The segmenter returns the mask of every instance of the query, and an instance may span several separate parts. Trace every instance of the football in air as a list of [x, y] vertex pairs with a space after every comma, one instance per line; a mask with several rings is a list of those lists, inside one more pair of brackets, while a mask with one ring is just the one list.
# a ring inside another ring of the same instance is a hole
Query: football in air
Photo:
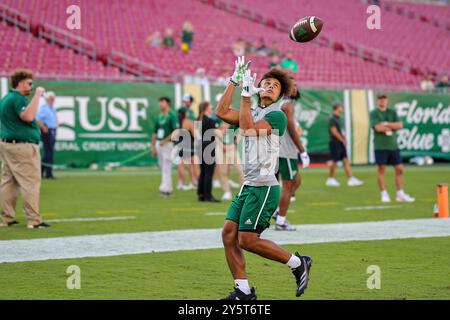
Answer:
[[297, 42], [308, 42], [316, 38], [321, 31], [323, 26], [323, 21], [319, 17], [313, 16], [309, 16], [301, 19], [291, 28], [290, 33], [290, 38]]

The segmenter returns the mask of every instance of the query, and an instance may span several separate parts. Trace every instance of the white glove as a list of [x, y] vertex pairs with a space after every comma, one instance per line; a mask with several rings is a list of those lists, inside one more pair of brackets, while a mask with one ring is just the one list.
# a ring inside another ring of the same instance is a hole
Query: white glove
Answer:
[[239, 86], [242, 82], [245, 71], [247, 70], [251, 63], [251, 60], [249, 60], [246, 65], [245, 62], [245, 56], [240, 56], [242, 57], [238, 57], [235, 61], [235, 69], [233, 74], [230, 78], [230, 82], [235, 86]]
[[251, 70], [246, 70], [243, 79], [241, 96], [246, 97], [252, 97], [253, 95], [265, 90], [263, 88], [259, 88], [255, 87], [256, 76], [255, 72], [252, 78], [251, 74]]
[[307, 152], [306, 151], [302, 153], [301, 152], [300, 157], [302, 162], [303, 168], [305, 168], [309, 167], [310, 163], [310, 158]]

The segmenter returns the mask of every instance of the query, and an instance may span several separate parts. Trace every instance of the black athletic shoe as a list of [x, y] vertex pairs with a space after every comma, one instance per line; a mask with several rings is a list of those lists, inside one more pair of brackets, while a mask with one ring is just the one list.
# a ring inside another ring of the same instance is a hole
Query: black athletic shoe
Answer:
[[207, 197], [209, 198], [204, 198], [204, 200], [202, 201], [207, 202], [220, 203], [221, 201], [213, 197]]
[[308, 256], [302, 256], [297, 252], [296, 251], [295, 255], [300, 258], [301, 262], [302, 262], [300, 266], [294, 269], [292, 269], [292, 273], [295, 275], [297, 285], [296, 296], [299, 297], [303, 294], [307, 287], [309, 281], [309, 277], [310, 269], [312, 265], [312, 259]]
[[239, 289], [235, 287], [233, 292], [230, 293], [230, 295], [220, 300], [257, 300], [257, 298], [254, 287], [251, 288], [251, 292], [250, 294], [246, 294]]
[[49, 228], [50, 226], [50, 225], [44, 222], [39, 223], [41, 224], [35, 225], [28, 225], [29, 230], [30, 229], [34, 229]]
[[0, 227], [8, 227], [19, 224], [19, 222], [15, 220], [14, 220], [10, 222], [5, 224], [4, 223], [0, 223]]

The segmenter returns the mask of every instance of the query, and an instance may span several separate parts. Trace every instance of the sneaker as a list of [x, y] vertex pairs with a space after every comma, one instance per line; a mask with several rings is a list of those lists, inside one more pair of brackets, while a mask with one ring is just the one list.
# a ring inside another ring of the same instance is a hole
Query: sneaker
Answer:
[[415, 200], [415, 198], [405, 193], [401, 193], [403, 194], [397, 194], [396, 201], [399, 202], [414, 202]]
[[235, 287], [233, 292], [232, 292], [226, 297], [220, 300], [257, 300], [257, 298], [254, 287], [251, 288], [251, 290], [250, 294], [246, 294], [239, 289]]
[[221, 201], [213, 197], [208, 197], [204, 198], [203, 202], [209, 202], [216, 203], [220, 203]]
[[181, 190], [186, 191], [188, 191], [194, 189], [194, 187], [192, 183], [188, 184], [190, 185], [183, 185], [181, 186]]
[[340, 185], [340, 183], [334, 178], [328, 178], [326, 182], [326, 186], [337, 187], [341, 186]]
[[213, 181], [213, 188], [221, 188], [221, 185], [219, 180], [215, 179]]
[[363, 185], [363, 182], [360, 180], [354, 177], [350, 177], [352, 178], [349, 178], [347, 182], [348, 186], [359, 186]]
[[177, 190], [181, 190], [183, 188], [184, 184], [179, 182], [177, 185]]
[[241, 187], [241, 186], [240, 184], [235, 182], [231, 180], [228, 181], [230, 187], [232, 188], [236, 188], [236, 189]]
[[391, 200], [389, 194], [386, 192], [382, 192], [381, 195], [381, 202], [387, 203], [392, 201]]
[[222, 200], [225, 201], [230, 201], [232, 200], [232, 196], [231, 192], [225, 192], [222, 197]]
[[296, 231], [296, 228], [292, 226], [286, 221], [284, 224], [280, 225], [281, 224], [276, 224], [275, 226], [275, 230], [280, 231]]
[[0, 223], [0, 227], [8, 227], [13, 226], [19, 224], [19, 222], [15, 220], [12, 221], [7, 223]]
[[307, 287], [309, 281], [309, 277], [310, 269], [312, 265], [312, 260], [310, 257], [306, 256], [302, 256], [297, 252], [296, 251], [295, 255], [300, 258], [302, 262], [300, 266], [294, 269], [292, 269], [292, 273], [293, 273], [296, 279], [297, 288], [296, 292], [296, 296], [299, 297], [303, 294]]
[[290, 201], [291, 203], [296, 201], [296, 197], [295, 196], [291, 196]]
[[27, 227], [30, 229], [36, 229], [49, 228], [50, 226], [50, 225], [44, 222], [39, 223], [41, 224], [35, 225], [28, 225]]

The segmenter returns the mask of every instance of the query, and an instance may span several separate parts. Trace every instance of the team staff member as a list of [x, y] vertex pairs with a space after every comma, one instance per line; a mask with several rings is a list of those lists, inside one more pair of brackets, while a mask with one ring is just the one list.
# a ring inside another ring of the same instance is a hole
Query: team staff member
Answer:
[[42, 105], [39, 109], [36, 118], [38, 124], [41, 130], [41, 138], [43, 143], [44, 151], [44, 156], [42, 160], [42, 177], [48, 179], [55, 179], [52, 171], [54, 151], [56, 140], [56, 132], [58, 124], [57, 119], [57, 115], [56, 110], [54, 106], [55, 98], [55, 94], [52, 92], [47, 92], [46, 97], [46, 104]]
[[15, 219], [15, 207], [18, 194], [21, 190], [23, 198], [23, 208], [28, 221], [28, 228], [46, 228], [51, 226], [43, 222], [39, 210], [39, 202], [41, 178], [41, 163], [39, 146], [40, 136], [39, 127], [35, 119], [40, 98], [45, 90], [41, 87], [36, 88], [35, 94], [29, 104], [25, 97], [30, 95], [33, 84], [33, 75], [31, 71], [22, 69], [14, 71], [11, 77], [12, 90], [0, 101], [0, 120], [1, 124], [0, 135], [0, 155], [2, 162], [2, 175], [0, 193], [2, 208], [0, 226], [11, 226], [19, 223]]
[[378, 95], [378, 107], [370, 113], [370, 119], [371, 125], [374, 130], [375, 157], [377, 166], [377, 179], [381, 194], [381, 202], [391, 202], [390, 196], [386, 190], [384, 177], [386, 165], [390, 165], [394, 166], [395, 180], [397, 191], [396, 201], [401, 202], [412, 202], [416, 199], [404, 192], [403, 187], [403, 172], [404, 172], [399, 149], [398, 148], [396, 131], [403, 128], [403, 124], [399, 119], [395, 110], [388, 108], [388, 96], [382, 93]]
[[173, 144], [171, 140], [172, 133], [179, 127], [178, 118], [175, 112], [170, 109], [170, 99], [166, 97], [161, 97], [159, 100], [160, 112], [154, 126], [154, 132], [152, 135], [152, 155], [153, 157], [157, 156], [162, 175], [161, 183], [159, 189], [161, 195], [166, 196], [171, 195], [173, 191], [171, 171], [172, 167], [172, 154]]
[[352, 170], [348, 159], [346, 147], [347, 143], [346, 139], [342, 131], [341, 115], [344, 111], [342, 104], [338, 102], [333, 104], [333, 114], [329, 121], [329, 129], [330, 141], [329, 143], [332, 160], [329, 171], [329, 176], [326, 183], [327, 186], [340, 186], [340, 184], [334, 177], [338, 161], [342, 161], [344, 168], [344, 170], [348, 178], [347, 182], [348, 186], [359, 186], [364, 183], [352, 175]]
[[220, 202], [212, 196], [212, 182], [215, 166], [215, 136], [217, 124], [212, 118], [212, 108], [210, 102], [202, 102], [199, 107], [200, 110], [199, 119], [202, 123], [201, 135], [202, 137], [202, 154], [200, 166], [200, 174], [197, 193], [198, 195], [198, 200], [202, 202]]

